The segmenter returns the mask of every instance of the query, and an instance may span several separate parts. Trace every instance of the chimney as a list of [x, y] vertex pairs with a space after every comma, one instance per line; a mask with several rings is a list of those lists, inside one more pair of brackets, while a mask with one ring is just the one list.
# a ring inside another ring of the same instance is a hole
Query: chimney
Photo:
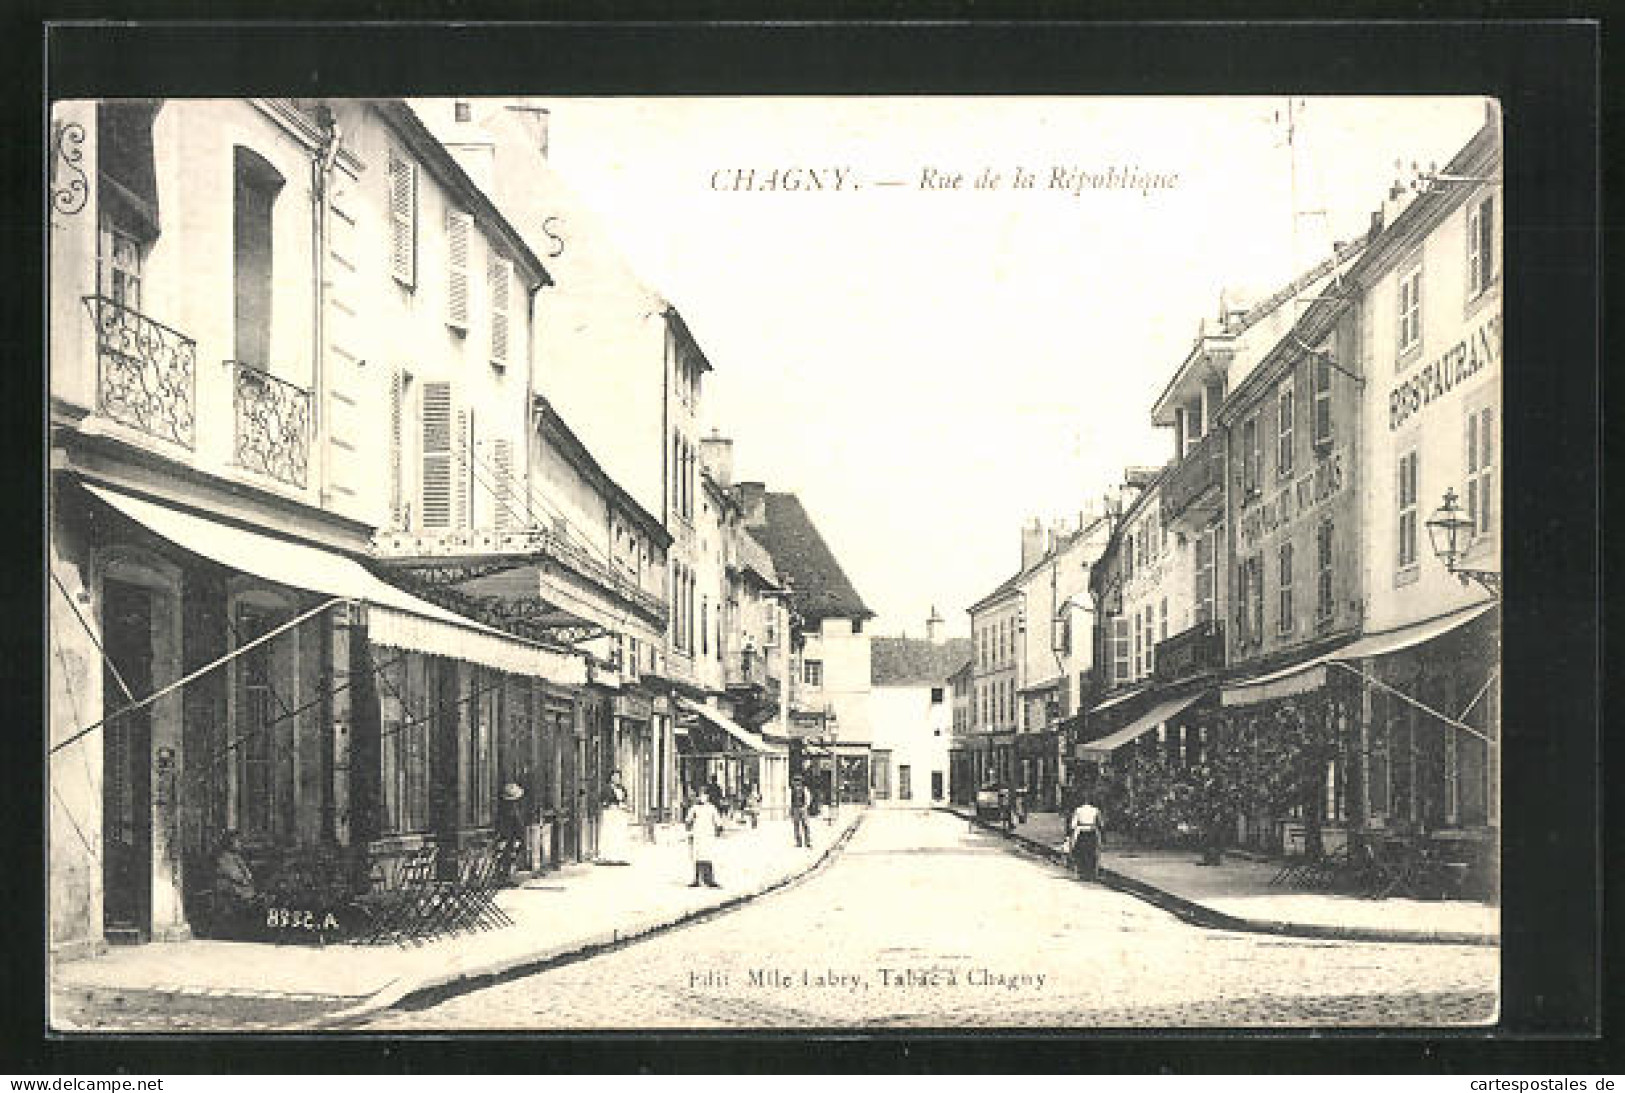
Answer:
[[546, 108], [522, 103], [511, 104], [507, 107], [520, 119], [527, 134], [543, 159], [547, 158], [549, 153], [550, 121], [550, 111]]
[[926, 624], [927, 640], [933, 646], [942, 644], [944, 621], [938, 612], [937, 608], [933, 605]]
[[1045, 551], [1045, 531], [1039, 518], [1034, 517], [1030, 525], [1023, 525], [1021, 540], [1021, 569], [1025, 570], [1042, 557]]
[[720, 436], [714, 427], [711, 436], [701, 438], [701, 458], [713, 478], [722, 489], [727, 490], [732, 487], [733, 463], [733, 441]]
[[741, 482], [734, 488], [743, 512], [743, 521], [746, 527], [759, 527], [765, 525], [765, 484], [761, 482]]

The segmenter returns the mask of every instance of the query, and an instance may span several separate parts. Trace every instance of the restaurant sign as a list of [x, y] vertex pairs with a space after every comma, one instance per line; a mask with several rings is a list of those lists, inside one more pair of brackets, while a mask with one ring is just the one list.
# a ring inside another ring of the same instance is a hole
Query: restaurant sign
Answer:
[[1317, 461], [1312, 471], [1303, 475], [1258, 503], [1243, 510], [1239, 523], [1240, 536], [1249, 549], [1261, 539], [1289, 525], [1338, 494], [1344, 486], [1343, 449], [1339, 448]]
[[1390, 430], [1396, 430], [1412, 416], [1485, 368], [1499, 364], [1501, 353], [1501, 316], [1496, 313], [1435, 359], [1397, 383], [1389, 394]]

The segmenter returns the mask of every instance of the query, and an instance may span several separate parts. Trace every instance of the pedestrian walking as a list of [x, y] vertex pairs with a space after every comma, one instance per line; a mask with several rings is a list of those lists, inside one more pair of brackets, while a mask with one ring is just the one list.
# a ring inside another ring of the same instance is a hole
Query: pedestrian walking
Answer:
[[698, 800], [689, 809], [685, 818], [695, 870], [694, 878], [689, 887], [721, 887], [715, 878], [714, 865], [715, 846], [722, 830], [722, 819], [712, 800], [711, 792], [708, 788], [701, 790]]
[[1102, 846], [1104, 824], [1100, 810], [1083, 796], [1069, 817], [1068, 826], [1069, 853], [1080, 878], [1097, 882], [1099, 874], [1099, 859]]
[[762, 804], [762, 797], [758, 786], [754, 783], [749, 786], [744, 799], [744, 810], [750, 825], [754, 829], [758, 827], [760, 811]]
[[812, 802], [812, 794], [801, 776], [794, 776], [792, 780], [789, 805], [796, 847], [810, 847], [812, 843], [808, 818]]

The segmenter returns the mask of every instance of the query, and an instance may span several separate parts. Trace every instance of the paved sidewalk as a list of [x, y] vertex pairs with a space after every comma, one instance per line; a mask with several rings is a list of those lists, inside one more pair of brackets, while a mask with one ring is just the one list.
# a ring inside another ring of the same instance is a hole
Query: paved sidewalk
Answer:
[[[1368, 899], [1360, 896], [1302, 891], [1269, 884], [1279, 869], [1279, 863], [1229, 854], [1219, 866], [1201, 866], [1198, 851], [1113, 847], [1110, 832], [1102, 859], [1102, 879], [1106, 883], [1154, 903], [1194, 923], [1212, 927], [1303, 936], [1364, 940], [1435, 942], [1494, 945], [1499, 943], [1499, 908], [1493, 904], [1464, 900]], [[1013, 837], [1036, 851], [1060, 857], [1065, 834], [1064, 822], [1058, 813], [1034, 813], [1014, 830]]]
[[[579, 865], [548, 873], [501, 892], [496, 902], [515, 920], [511, 927], [439, 938], [416, 946], [331, 944], [326, 946], [197, 940], [112, 948], [103, 956], [55, 963], [51, 970], [53, 1028], [86, 1028], [72, 1019], [89, 998], [157, 993], [201, 1014], [192, 1027], [210, 1028], [209, 1012], [219, 1010], [219, 1029], [242, 1027], [233, 1014], [251, 1010], [289, 1015], [302, 1009], [310, 1024], [342, 1022], [383, 1009], [411, 995], [535, 967], [607, 946], [751, 899], [811, 871], [841, 844], [862, 816], [862, 809], [842, 808], [838, 820], [813, 819], [814, 847], [795, 848], [788, 821], [764, 822], [756, 829], [731, 825], [718, 845], [716, 873], [722, 889], [689, 888], [692, 872], [686, 840], [673, 832], [651, 844], [637, 844], [627, 866]], [[113, 1027], [99, 1018], [94, 1027], [99, 1031]]]

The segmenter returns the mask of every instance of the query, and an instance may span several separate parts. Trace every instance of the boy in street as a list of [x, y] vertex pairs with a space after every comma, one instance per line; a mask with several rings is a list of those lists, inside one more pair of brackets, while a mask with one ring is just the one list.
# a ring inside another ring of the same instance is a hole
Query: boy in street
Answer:
[[797, 847], [810, 847], [812, 843], [808, 818], [811, 801], [811, 792], [806, 786], [802, 777], [798, 775], [792, 778], [790, 797], [790, 809], [793, 831]]

